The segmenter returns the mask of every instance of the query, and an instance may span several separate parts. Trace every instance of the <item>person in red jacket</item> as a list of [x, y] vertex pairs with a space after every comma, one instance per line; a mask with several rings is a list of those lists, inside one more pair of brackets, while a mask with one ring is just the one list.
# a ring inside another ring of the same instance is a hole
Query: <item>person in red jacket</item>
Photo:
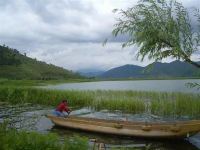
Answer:
[[54, 112], [55, 115], [61, 117], [65, 117], [66, 116], [65, 112], [69, 113], [67, 114], [69, 115], [71, 111], [68, 106], [68, 104], [67, 100], [63, 100], [57, 107]]

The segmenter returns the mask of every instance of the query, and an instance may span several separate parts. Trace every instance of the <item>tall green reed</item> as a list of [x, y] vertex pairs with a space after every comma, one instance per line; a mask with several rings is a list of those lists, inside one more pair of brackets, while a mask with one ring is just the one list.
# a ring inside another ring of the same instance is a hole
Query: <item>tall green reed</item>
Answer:
[[134, 91], [106, 91], [102, 90], [90, 91], [77, 91], [71, 90], [67, 91], [55, 90], [42, 89], [27, 87], [0, 87], [0, 101], [10, 102], [14, 104], [21, 103], [29, 103], [45, 105], [52, 106], [56, 106], [61, 100], [66, 99], [69, 101], [70, 106], [75, 107], [90, 107], [97, 110], [105, 109], [112, 110], [120, 110], [124, 112], [135, 113], [143, 113], [148, 110], [145, 110], [146, 102], [150, 103], [150, 110], [152, 114], [162, 116], [174, 116], [176, 117], [181, 116], [200, 117], [200, 94], [175, 93], [161, 92], [156, 92]]

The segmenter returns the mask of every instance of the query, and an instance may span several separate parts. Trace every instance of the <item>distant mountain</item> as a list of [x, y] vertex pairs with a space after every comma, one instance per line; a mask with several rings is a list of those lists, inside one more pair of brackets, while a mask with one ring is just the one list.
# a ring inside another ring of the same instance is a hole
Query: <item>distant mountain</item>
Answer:
[[174, 61], [170, 63], [164, 63], [156, 62], [149, 65], [145, 67], [144, 74], [148, 75], [146, 76], [157, 77], [197, 77], [199, 76], [200, 78], [200, 69], [199, 69], [192, 65], [186, 62], [178, 61]]
[[105, 72], [101, 75], [98, 77], [105, 78], [126, 78], [133, 77], [134, 74], [134, 77], [140, 77], [141, 75], [140, 71], [141, 73], [143, 69], [144, 68], [139, 66], [133, 65], [125, 65], [123, 66], [119, 66], [121, 67], [114, 68]]
[[125, 65], [120, 67], [114, 68], [105, 72], [101, 75], [100, 74], [99, 78], [155, 78], [174, 77], [200, 77], [200, 69], [197, 68], [192, 65], [185, 62], [179, 61], [174, 61], [170, 63], [165, 63], [155, 62], [145, 67], [138, 66], [134, 65]]
[[94, 69], [83, 69], [81, 70], [76, 71], [83, 76], [88, 77], [94, 77], [99, 76], [105, 72], [106, 71]]
[[22, 55], [20, 52], [15, 49], [12, 49], [6, 46], [0, 46], [0, 78], [15, 79], [41, 79], [45, 80], [54, 79], [60, 79], [79, 78], [84, 78], [79, 74], [54, 65], [45, 63], [45, 62], [38, 61], [35, 59], [30, 58], [25, 55], [27, 54]]

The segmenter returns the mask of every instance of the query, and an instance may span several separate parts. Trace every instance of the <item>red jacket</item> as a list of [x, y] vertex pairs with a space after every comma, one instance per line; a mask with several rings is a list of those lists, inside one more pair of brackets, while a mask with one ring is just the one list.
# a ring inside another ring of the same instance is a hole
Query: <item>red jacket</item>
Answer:
[[71, 110], [67, 107], [69, 106], [64, 104], [65, 103], [61, 103], [57, 106], [56, 111], [64, 112], [62, 111], [68, 112]]

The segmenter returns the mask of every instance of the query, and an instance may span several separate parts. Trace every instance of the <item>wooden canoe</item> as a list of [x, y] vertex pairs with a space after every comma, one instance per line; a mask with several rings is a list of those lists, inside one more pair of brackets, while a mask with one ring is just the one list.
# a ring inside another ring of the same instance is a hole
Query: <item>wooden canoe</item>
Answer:
[[74, 116], [70, 116], [66, 118], [53, 116], [54, 115], [47, 115], [48, 118], [56, 125], [68, 128], [76, 129], [86, 131], [116, 135], [125, 136], [141, 137], [146, 138], [185, 138], [193, 135], [199, 132], [200, 130], [200, 120], [187, 121], [183, 121], [170, 123], [149, 123], [139, 122], [125, 121], [105, 120], [105, 119], [87, 118]]

